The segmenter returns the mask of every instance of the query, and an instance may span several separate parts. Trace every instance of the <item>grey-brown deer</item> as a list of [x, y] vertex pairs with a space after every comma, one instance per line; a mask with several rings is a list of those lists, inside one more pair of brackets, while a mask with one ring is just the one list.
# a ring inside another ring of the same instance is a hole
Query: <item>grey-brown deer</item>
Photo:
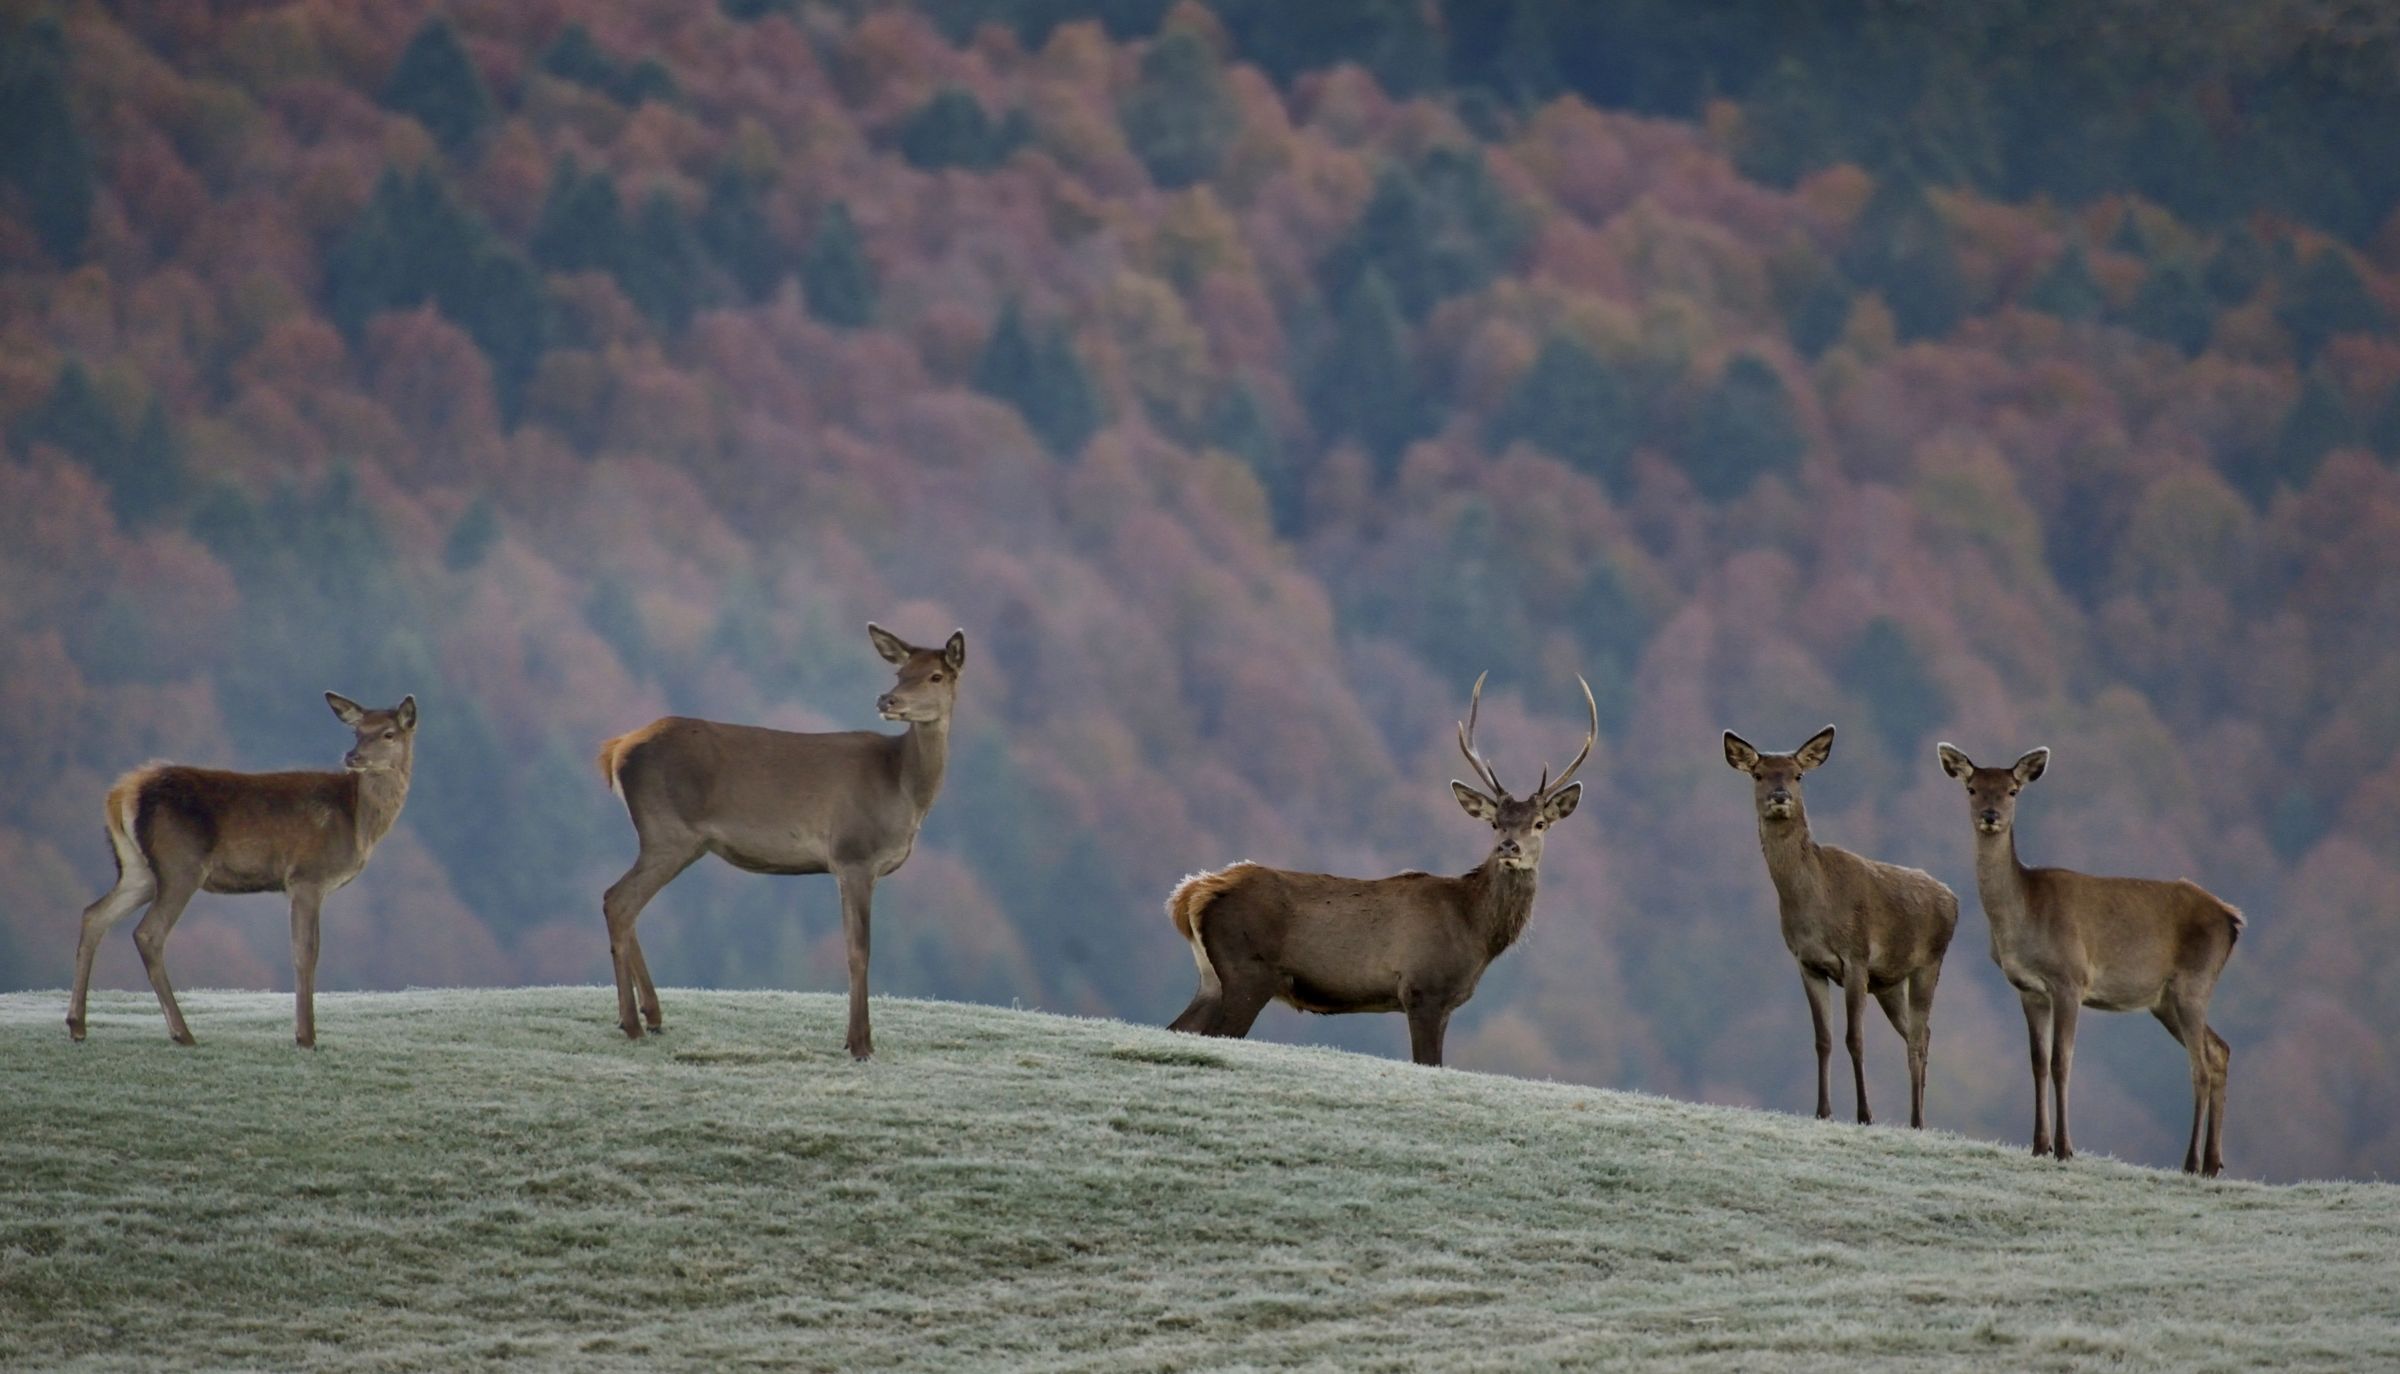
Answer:
[[1471, 996], [1487, 967], [1519, 938], [1530, 917], [1547, 829], [1577, 809], [1582, 785], [1571, 780], [1596, 743], [1599, 717], [1587, 683], [1583, 687], [1592, 721], [1581, 750], [1554, 782], [1545, 768], [1538, 786], [1522, 801], [1511, 795], [1472, 743], [1483, 679], [1479, 677], [1457, 739], [1481, 786], [1452, 781], [1451, 789], [1462, 809], [1494, 830], [1494, 846], [1480, 867], [1454, 878], [1412, 871], [1381, 879], [1356, 879], [1243, 864], [1185, 879], [1167, 900], [1170, 919], [1191, 948], [1200, 975], [1197, 995], [1169, 1028], [1213, 1036], [1243, 1037], [1271, 999], [1317, 1014], [1402, 1011], [1407, 1018], [1414, 1062], [1439, 1066], [1448, 1019]]
[[163, 764], [150, 764], [121, 776], [105, 795], [105, 825], [119, 874], [112, 889], [83, 911], [67, 1025], [74, 1040], [85, 1039], [89, 982], [98, 945], [111, 925], [148, 902], [133, 937], [175, 1044], [196, 1044], [175, 997], [163, 957], [168, 935], [195, 893], [288, 893], [295, 972], [295, 1040], [302, 1048], [316, 1045], [313, 1001], [321, 906], [326, 896], [357, 877], [402, 810], [409, 787], [418, 710], [412, 695], [389, 709], [371, 710], [330, 691], [325, 701], [355, 736], [341, 772], [242, 773]]
[[1872, 995], [1906, 1046], [1911, 1089], [1911, 1127], [1923, 1127], [1931, 1006], [1959, 911], [1955, 893], [1925, 872], [1872, 860], [1812, 839], [1802, 793], [1802, 775], [1828, 761], [1836, 732], [1830, 724], [1791, 754], [1763, 754], [1730, 730], [1722, 738], [1727, 763], [1752, 778], [1760, 841], [1777, 899], [1783, 941], [1798, 963], [1812, 1017], [1817, 1069], [1817, 1118], [1831, 1118], [1829, 1002], [1833, 985], [1841, 988], [1845, 1005], [1845, 1041], [1853, 1067], [1857, 1121], [1872, 1123], [1863, 1060], [1865, 1000]]
[[939, 649], [916, 648], [872, 623], [867, 632], [877, 652], [897, 668], [897, 682], [876, 703], [880, 716], [909, 726], [898, 736], [876, 732], [800, 733], [680, 717], [666, 717], [602, 744], [599, 769], [626, 807], [640, 842], [636, 861], [602, 898], [618, 996], [619, 1025], [631, 1040], [662, 1029], [661, 1006], [634, 928], [642, 909], [669, 882], [703, 855], [714, 854], [744, 871], [765, 874], [832, 874], [839, 887], [847, 949], [850, 998], [846, 1048], [858, 1060], [873, 1054], [867, 995], [873, 884], [904, 864], [944, 778], [950, 725], [966, 648], [962, 630]]
[[[1937, 751], [1944, 772], [1964, 783], [1970, 800], [1979, 893], [1990, 927], [1993, 957], [2019, 994], [2027, 1021], [2035, 1091], [2032, 1154], [2072, 1158], [2068, 1124], [2069, 1084], [2079, 1008], [2151, 1012], [2187, 1050], [2194, 1102], [2184, 1171], [2216, 1176], [2223, 1167], [2222, 1132], [2230, 1048], [2208, 1024], [2207, 1011], [2217, 981], [2246, 922], [2238, 910], [2189, 881], [2093, 876], [2060, 868], [2027, 868], [2017, 857], [2013, 821], [2020, 790], [2045, 772], [2050, 751], [2037, 748], [2007, 767], [1981, 768], [1945, 742]], [[2050, 1115], [2050, 1094], [2055, 1098], [2055, 1134]]]

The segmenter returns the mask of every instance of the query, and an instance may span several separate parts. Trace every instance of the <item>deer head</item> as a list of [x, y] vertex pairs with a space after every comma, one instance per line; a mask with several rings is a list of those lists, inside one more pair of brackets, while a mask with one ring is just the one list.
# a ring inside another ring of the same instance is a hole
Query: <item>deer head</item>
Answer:
[[1590, 712], [1590, 726], [1581, 750], [1554, 782], [1545, 766], [1540, 784], [1523, 800], [1515, 799], [1498, 779], [1489, 762], [1473, 747], [1472, 739], [1479, 708], [1480, 690], [1488, 674], [1479, 676], [1471, 697], [1469, 717], [1459, 725], [1459, 745], [1483, 788], [1452, 780], [1452, 793], [1467, 814], [1490, 824], [1496, 836], [1491, 858], [1503, 867], [1529, 871], [1538, 867], [1548, 826], [1572, 813], [1580, 802], [1581, 783], [1569, 781], [1587, 759], [1598, 735], [1597, 706], [1587, 683], [1580, 679]]
[[332, 691], [324, 693], [329, 706], [340, 721], [354, 730], [354, 744], [344, 757], [344, 767], [350, 771], [365, 773], [386, 771], [408, 774], [413, 760], [413, 737], [419, 714], [412, 694], [395, 707], [372, 711]]
[[1727, 764], [1752, 776], [1756, 813], [1763, 822], [1788, 822], [1802, 814], [1802, 774], [1828, 761], [1836, 730], [1830, 724], [1790, 754], [1765, 755], [1733, 732], [1724, 731], [1723, 742]]
[[955, 703], [958, 680], [965, 658], [964, 630], [956, 631], [941, 649], [916, 648], [871, 622], [867, 630], [879, 655], [899, 669], [895, 686], [878, 699], [877, 710], [884, 719], [912, 723], [943, 723], [948, 721]]
[[2016, 800], [2022, 787], [2044, 774], [2050, 751], [2045, 747], [2031, 751], [2006, 768], [1982, 768], [1946, 741], [1936, 747], [1944, 772], [1963, 782], [1969, 795], [1971, 821], [1979, 834], [1989, 836], [2003, 835], [2012, 829]]

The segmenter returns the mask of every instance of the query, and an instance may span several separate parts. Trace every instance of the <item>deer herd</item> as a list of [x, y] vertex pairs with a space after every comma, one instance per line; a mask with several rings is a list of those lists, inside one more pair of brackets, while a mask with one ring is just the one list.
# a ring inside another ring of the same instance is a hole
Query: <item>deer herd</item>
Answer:
[[[704, 854], [757, 874], [832, 874], [839, 889], [848, 960], [848, 1053], [872, 1055], [867, 988], [873, 886], [903, 866], [942, 783], [966, 646], [963, 631], [930, 650], [868, 625], [872, 646], [898, 673], [876, 710], [906, 731], [802, 733], [679, 717], [666, 717], [602, 743], [598, 771], [629, 814], [639, 846], [631, 866], [602, 896], [621, 1030], [633, 1041], [663, 1030], [662, 1008], [634, 927], [647, 902]], [[1572, 762], [1519, 799], [1474, 744], [1483, 679], [1478, 679], [1456, 738], [1476, 781], [1449, 784], [1460, 809], [1493, 831], [1484, 862], [1458, 877], [1411, 871], [1368, 880], [1240, 863], [1183, 880], [1166, 907], [1198, 970], [1198, 989], [1172, 1030], [1241, 1038], [1271, 1000], [1313, 1013], [1402, 1012], [1416, 1063], [1440, 1065], [1447, 1021], [1529, 923], [1547, 831], [1576, 811], [1600, 720], [1587, 683], [1588, 732]], [[1945, 742], [1938, 763], [1967, 793], [1978, 889], [1996, 962], [2025, 1009], [2035, 1093], [2032, 1153], [2069, 1159], [2068, 1090], [2079, 1010], [2150, 1011], [2187, 1050], [2194, 1097], [2185, 1172], [2219, 1174], [2229, 1046], [2206, 1020], [2211, 994], [2245, 922], [2239, 911], [2190, 882], [2096, 876], [2021, 863], [2013, 834], [2018, 794], [2046, 770], [2048, 749], [1984, 768]], [[407, 800], [418, 711], [414, 698], [373, 710], [328, 691], [326, 702], [355, 738], [339, 772], [242, 773], [152, 763], [124, 775], [106, 793], [103, 818], [119, 877], [83, 914], [66, 1025], [75, 1041], [86, 1037], [87, 993], [98, 943], [113, 924], [145, 905], [134, 942], [176, 1045], [195, 1044], [166, 974], [165, 942], [194, 894], [284, 892], [290, 901], [297, 1044], [315, 1045], [313, 994], [321, 903], [360, 873]], [[1729, 730], [1722, 738], [1725, 762], [1747, 775], [1784, 943], [1798, 966], [1814, 1025], [1818, 1118], [1831, 1118], [1831, 1001], [1838, 987], [1859, 1123], [1871, 1122], [1864, 1067], [1865, 1002], [1873, 998], [1907, 1048], [1911, 1126], [1922, 1127], [1933, 998], [1958, 917], [1957, 896], [1927, 873], [1865, 858], [1811, 837], [1802, 778], [1831, 757], [1831, 725], [1788, 754], [1765, 754]]]

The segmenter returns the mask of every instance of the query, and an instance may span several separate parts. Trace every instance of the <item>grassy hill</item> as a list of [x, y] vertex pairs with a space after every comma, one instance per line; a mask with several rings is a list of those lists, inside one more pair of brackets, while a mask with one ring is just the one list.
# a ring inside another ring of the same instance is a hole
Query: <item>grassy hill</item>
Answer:
[[531, 1362], [581, 1367], [1437, 1368], [1946, 1366], [2355, 1368], [2399, 1362], [2400, 1188], [2207, 1183], [2091, 1158], [2063, 1168], [1954, 1136], [1856, 1127], [1262, 1044], [1203, 1042], [1132, 1026], [951, 1004], [880, 1001], [877, 1062], [843, 1059], [838, 997], [671, 990], [666, 1037], [636, 1046], [616, 1038], [605, 989], [340, 994], [320, 999], [321, 1052], [291, 1049], [287, 997], [205, 992], [184, 997], [201, 1047], [172, 1050], [148, 994], [97, 994], [88, 1044], [68, 1043], [59, 993], [0, 996], [0, 1366], [457, 1368]]

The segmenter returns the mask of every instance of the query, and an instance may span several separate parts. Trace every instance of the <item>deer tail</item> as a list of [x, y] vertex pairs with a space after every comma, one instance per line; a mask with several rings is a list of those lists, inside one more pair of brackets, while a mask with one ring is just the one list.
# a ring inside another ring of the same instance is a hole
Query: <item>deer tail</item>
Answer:
[[155, 869], [142, 842], [139, 830], [142, 796], [147, 788], [168, 765], [154, 762], [128, 772], [117, 779], [107, 792], [104, 804], [106, 830], [118, 872], [118, 886], [155, 884]]
[[601, 775], [613, 793], [622, 801], [624, 796], [621, 774], [628, 757], [633, 750], [659, 733], [670, 722], [663, 719], [603, 741], [598, 751], [597, 762]]
[[1190, 875], [1178, 884], [1169, 896], [1167, 909], [1176, 930], [1190, 945], [1204, 985], [1213, 986], [1218, 978], [1206, 949], [1203, 925], [1207, 910], [1217, 899], [1241, 883], [1253, 869], [1253, 865], [1242, 863], [1221, 870]]

